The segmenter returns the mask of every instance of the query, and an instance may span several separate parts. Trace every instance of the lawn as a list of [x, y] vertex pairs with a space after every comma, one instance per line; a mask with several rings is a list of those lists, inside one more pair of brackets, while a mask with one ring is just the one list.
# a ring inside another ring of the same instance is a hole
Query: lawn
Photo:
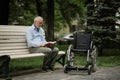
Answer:
[[[41, 67], [43, 63], [42, 64], [43, 60], [43, 57], [35, 57], [37, 58], [33, 58], [21, 59], [11, 60], [10, 65], [10, 70], [13, 71], [23, 70], [37, 68], [41, 68]], [[97, 66], [102, 67], [107, 67], [120, 66], [120, 57], [117, 55], [115, 55], [111, 54], [113, 55], [98, 56], [97, 59]], [[85, 65], [86, 63], [86, 56], [76, 56], [75, 60], [75, 64], [80, 65]], [[66, 45], [61, 45], [63, 46], [58, 46], [60, 50], [66, 50], [68, 46]], [[58, 63], [55, 64], [58, 65]], [[118, 52], [119, 54], [119, 51]]]

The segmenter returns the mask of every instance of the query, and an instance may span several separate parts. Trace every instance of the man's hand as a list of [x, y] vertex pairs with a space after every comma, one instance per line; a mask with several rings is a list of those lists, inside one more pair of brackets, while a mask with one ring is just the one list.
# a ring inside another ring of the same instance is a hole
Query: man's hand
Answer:
[[52, 42], [50, 42], [52, 41], [48, 42], [45, 44], [40, 44], [40, 47], [49, 47], [54, 45], [55, 43], [56, 45], [56, 41]]
[[53, 41], [47, 42], [50, 44], [56, 44], [56, 41], [51, 42]]
[[46, 44], [40, 44], [40, 47], [45, 47]]

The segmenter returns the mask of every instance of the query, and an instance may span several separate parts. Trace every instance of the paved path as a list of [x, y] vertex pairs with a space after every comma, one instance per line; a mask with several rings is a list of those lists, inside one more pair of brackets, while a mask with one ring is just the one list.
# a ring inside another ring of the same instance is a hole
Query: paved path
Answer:
[[[90, 75], [87, 74], [87, 71], [79, 71], [75, 72], [77, 71], [72, 71], [67, 74], [64, 73], [62, 68], [58, 69], [54, 71], [44, 72], [40, 72], [28, 74], [19, 76], [15, 76], [14, 75], [13, 80], [120, 80], [120, 67], [115, 67], [111, 68], [101, 68], [97, 70], [99, 71], [97, 71], [94, 73], [93, 73]], [[0, 80], [4, 80], [2, 79], [0, 79]]]

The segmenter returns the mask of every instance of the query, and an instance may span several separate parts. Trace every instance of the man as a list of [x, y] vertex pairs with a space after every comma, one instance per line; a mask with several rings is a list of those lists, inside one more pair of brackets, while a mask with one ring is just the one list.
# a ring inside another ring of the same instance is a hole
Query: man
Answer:
[[29, 51], [32, 53], [45, 53], [46, 55], [44, 58], [43, 65], [42, 69], [46, 71], [47, 71], [47, 69], [53, 70], [54, 62], [55, 64], [55, 59], [58, 53], [59, 49], [56, 47], [53, 48], [53, 50], [50, 46], [49, 48], [48, 45], [54, 45], [54, 43], [52, 42], [47, 42], [45, 38], [45, 33], [42, 27], [43, 23], [43, 18], [41, 16], [37, 16], [36, 18], [35, 16], [34, 23], [31, 27], [29, 27], [26, 33], [27, 43], [28, 43]]
[[4, 56], [0, 56], [0, 60], [1, 66], [0, 64], [0, 69], [2, 69], [2, 71], [5, 76], [5, 80], [12, 80], [10, 76], [9, 70], [9, 66], [10, 58], [8, 55], [2, 55]]

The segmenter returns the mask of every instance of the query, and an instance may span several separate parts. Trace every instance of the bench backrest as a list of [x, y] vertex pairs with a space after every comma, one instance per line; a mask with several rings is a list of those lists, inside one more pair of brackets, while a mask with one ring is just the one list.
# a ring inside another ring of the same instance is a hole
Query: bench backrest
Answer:
[[8, 26], [2, 25], [4, 26], [0, 25], [0, 55], [5, 54], [3, 55], [7, 54], [5, 55], [16, 54], [24, 54], [25, 52], [25, 54], [29, 53], [26, 41], [25, 35], [26, 29], [29, 27], [27, 26]]

